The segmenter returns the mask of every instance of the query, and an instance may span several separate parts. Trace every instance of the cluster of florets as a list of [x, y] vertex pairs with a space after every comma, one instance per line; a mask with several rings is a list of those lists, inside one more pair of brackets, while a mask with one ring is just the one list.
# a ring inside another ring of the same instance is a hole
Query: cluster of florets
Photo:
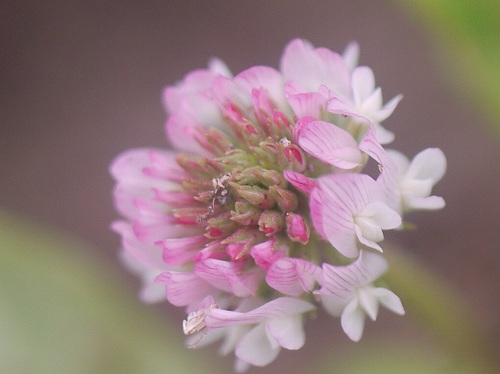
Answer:
[[[236, 370], [242, 371], [251, 365], [263, 366], [274, 360], [281, 349], [299, 349], [305, 342], [303, 320], [320, 304], [333, 316], [340, 317], [343, 330], [354, 342], [361, 338], [366, 316], [375, 321], [380, 305], [398, 314], [405, 313], [400, 300], [392, 291], [374, 285], [387, 268], [380, 244], [384, 237], [383, 231], [403, 227], [402, 213], [417, 209], [438, 209], [444, 206], [443, 198], [430, 196], [432, 187], [444, 174], [447, 160], [439, 149], [426, 149], [410, 161], [401, 154], [384, 148], [395, 136], [380, 124], [392, 113], [402, 96], [397, 96], [384, 105], [370, 68], [357, 66], [358, 46], [350, 44], [342, 56], [324, 48], [316, 48], [303, 40], [293, 40], [285, 49], [279, 70], [257, 65], [233, 77], [223, 62], [213, 59], [208, 69], [191, 72], [182, 82], [165, 90], [164, 101], [169, 115], [166, 125], [167, 136], [174, 150], [138, 149], [125, 152], [112, 163], [111, 172], [117, 182], [115, 190], [116, 207], [126, 220], [114, 222], [113, 227], [122, 237], [124, 260], [145, 279], [141, 298], [150, 302], [166, 299], [173, 305], [185, 307], [188, 315], [182, 326], [190, 347], [202, 346], [222, 338], [221, 353], [236, 352]], [[365, 172], [370, 161], [379, 168], [374, 177]]]

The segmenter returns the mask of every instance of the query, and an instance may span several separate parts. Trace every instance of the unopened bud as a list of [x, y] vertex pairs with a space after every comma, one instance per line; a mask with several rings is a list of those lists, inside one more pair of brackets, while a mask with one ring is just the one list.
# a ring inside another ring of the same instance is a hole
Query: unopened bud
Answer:
[[265, 210], [261, 215], [258, 222], [259, 226], [259, 230], [264, 233], [269, 237], [277, 233], [283, 229], [285, 221], [281, 213], [275, 210]]
[[306, 223], [300, 214], [290, 213], [286, 215], [286, 229], [288, 237], [294, 242], [298, 242], [304, 245], [308, 243], [310, 232], [309, 226]]
[[242, 225], [248, 226], [253, 225], [257, 225], [259, 217], [261, 213], [261, 209], [254, 206], [247, 202], [241, 201], [235, 202], [235, 210], [231, 212], [231, 220], [236, 222]]
[[298, 205], [298, 199], [295, 193], [289, 190], [284, 189], [277, 186], [270, 186], [269, 189], [270, 196], [275, 200], [282, 212], [291, 212], [297, 209]]
[[241, 185], [230, 181], [229, 185], [237, 192], [238, 196], [244, 199], [251, 204], [261, 209], [269, 209], [273, 207], [275, 203], [275, 201], [270, 195], [269, 191], [260, 187], [256, 186], [251, 186]]

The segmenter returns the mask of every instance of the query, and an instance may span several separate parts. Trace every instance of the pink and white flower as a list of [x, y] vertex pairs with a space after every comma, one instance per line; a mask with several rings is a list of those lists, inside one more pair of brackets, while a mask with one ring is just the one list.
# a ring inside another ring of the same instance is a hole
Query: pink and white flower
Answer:
[[362, 252], [358, 260], [347, 266], [335, 266], [328, 264], [323, 264], [323, 283], [321, 288], [315, 293], [321, 297], [322, 304], [329, 313], [336, 317], [340, 317], [343, 330], [353, 341], [357, 341], [361, 338], [364, 328], [365, 314], [371, 319], [376, 320], [380, 304], [397, 314], [403, 315], [405, 311], [398, 296], [385, 288], [375, 287], [372, 283], [386, 271], [388, 267], [386, 260], [379, 255], [374, 253]]
[[359, 256], [359, 249], [367, 247], [382, 251], [381, 247], [376, 243], [384, 239], [382, 230], [393, 229], [401, 225], [401, 218], [398, 213], [389, 207], [384, 201], [384, 197], [379, 184], [368, 176], [361, 174], [335, 174], [322, 177], [318, 179], [319, 185], [312, 193], [312, 199], [322, 202], [312, 207], [311, 214], [313, 224], [335, 248], [346, 257], [355, 258]]
[[444, 207], [445, 203], [443, 197], [434, 196], [430, 196], [432, 188], [444, 175], [446, 170], [446, 158], [444, 154], [440, 149], [434, 148], [429, 148], [422, 151], [415, 156], [411, 162], [402, 153], [392, 150], [388, 151], [389, 155], [396, 165], [397, 171], [397, 181], [399, 190], [401, 197], [401, 204], [404, 212], [421, 209], [430, 210], [440, 209]]
[[[384, 259], [373, 251], [382, 251], [383, 230], [401, 227], [403, 212], [415, 209], [436, 209], [444, 205], [443, 200], [429, 194], [446, 169], [446, 160], [438, 149], [422, 151], [411, 163], [398, 154], [386, 151], [382, 144], [392, 140], [392, 135], [380, 125], [394, 110], [402, 96], [398, 96], [383, 106], [380, 88], [376, 88], [372, 70], [357, 66], [359, 46], [352, 42], [342, 55], [297, 39], [288, 44], [281, 59], [280, 70], [263, 66], [252, 67], [234, 76], [220, 60], [213, 60], [208, 68], [189, 73], [179, 84], [164, 89], [164, 104], [169, 114], [164, 128], [173, 150], [141, 149], [126, 151], [115, 159], [109, 170], [116, 181], [114, 193], [116, 209], [124, 217], [112, 227], [122, 238], [123, 256], [129, 267], [143, 278], [142, 299], [151, 302], [166, 298], [171, 304], [185, 308], [188, 315], [183, 327], [190, 348], [200, 347], [222, 339], [221, 354], [236, 353], [236, 371], [243, 371], [252, 365], [263, 366], [273, 361], [282, 349], [298, 350], [305, 342], [303, 323], [315, 308], [318, 296], [331, 315], [340, 316], [342, 325], [350, 338], [356, 341], [361, 337], [365, 314], [375, 320], [379, 303], [400, 314], [404, 311], [397, 296], [372, 284], [388, 268]], [[368, 176], [367, 165], [371, 160], [378, 164], [379, 174], [375, 177]], [[342, 257], [341, 262], [352, 261], [350, 265], [339, 267], [334, 263]]]
[[235, 343], [235, 354], [239, 360], [254, 366], [264, 366], [274, 361], [281, 349], [296, 350], [301, 348], [305, 342], [305, 333], [303, 327], [303, 319], [302, 315], [315, 309], [314, 305], [303, 300], [286, 297], [280, 297], [247, 312], [233, 311], [214, 308], [210, 310], [204, 320], [208, 330], [238, 326], [247, 326], [251, 328]]

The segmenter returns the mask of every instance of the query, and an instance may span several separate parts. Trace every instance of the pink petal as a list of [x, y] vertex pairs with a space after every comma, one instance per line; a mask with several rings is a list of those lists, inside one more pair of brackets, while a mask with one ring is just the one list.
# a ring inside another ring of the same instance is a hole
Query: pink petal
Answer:
[[314, 305], [302, 300], [288, 297], [282, 297], [273, 300], [257, 308], [245, 313], [240, 312], [217, 309], [212, 310], [205, 320], [208, 327], [213, 328], [218, 328], [239, 325], [258, 323], [265, 319], [274, 318], [280, 318], [295, 315], [300, 315], [315, 309]]
[[285, 87], [285, 91], [288, 102], [297, 118], [301, 118], [307, 116], [314, 118], [321, 118], [323, 113], [326, 109], [328, 97], [318, 92], [295, 92], [300, 90], [296, 83], [291, 81], [286, 83]]
[[302, 174], [296, 172], [291, 170], [285, 170], [283, 174], [286, 180], [299, 190], [309, 195], [316, 186], [317, 186], [314, 180], [308, 178]]
[[246, 70], [239, 74], [233, 79], [234, 83], [241, 87], [250, 95], [254, 89], [265, 89], [269, 97], [276, 106], [282, 110], [286, 109], [288, 107], [286, 101], [284, 93], [284, 81], [280, 72], [270, 67], [262, 66], [257, 66]]
[[270, 268], [266, 276], [266, 282], [273, 288], [286, 295], [295, 296], [299, 296], [305, 292], [311, 292], [314, 288], [317, 281], [321, 279], [322, 275], [321, 268], [305, 260], [293, 258], [282, 258], [274, 263]]
[[322, 193], [320, 188], [316, 188], [312, 190], [309, 201], [309, 205], [311, 220], [316, 231], [322, 238], [327, 239], [324, 227], [323, 211], [324, 209]]
[[195, 272], [198, 276], [214, 286], [215, 287], [226, 292], [230, 292], [239, 297], [247, 297], [255, 294], [262, 276], [260, 269], [255, 269], [243, 272], [244, 262], [230, 262], [214, 259], [209, 259], [199, 262], [195, 266]]
[[330, 123], [320, 121], [316, 121], [309, 117], [305, 117], [298, 122], [295, 129], [297, 136], [298, 143], [306, 152], [323, 161], [337, 167], [350, 169], [360, 166], [363, 161], [362, 153], [358, 150], [358, 145], [354, 138], [346, 131]]
[[190, 306], [188, 312], [196, 310], [201, 300], [213, 291], [212, 287], [194, 273], [175, 272], [171, 271], [160, 274], [156, 279], [156, 283], [165, 284], [166, 296], [170, 303], [176, 306]]
[[138, 240], [133, 231], [132, 227], [128, 222], [122, 221], [117, 221], [112, 224], [113, 230], [121, 235], [123, 248], [131, 257], [136, 262], [140, 264], [144, 267], [151, 268], [166, 268], [166, 264], [162, 261], [162, 251], [157, 246], [145, 243]]
[[398, 171], [397, 166], [390, 156], [377, 140], [373, 131], [369, 131], [361, 141], [359, 145], [359, 149], [366, 153], [379, 164], [381, 172], [377, 180], [381, 187], [385, 198], [384, 200], [389, 206], [391, 208], [397, 212], [401, 212], [401, 198], [398, 185]]
[[180, 265], [191, 261], [196, 252], [202, 249], [207, 242], [205, 235], [197, 235], [195, 236], [187, 237], [183, 238], [167, 239], [155, 243], [163, 248], [163, 259], [167, 264], [174, 265]]
[[251, 250], [251, 255], [254, 259], [256, 264], [264, 270], [267, 271], [272, 264], [276, 261], [284, 256], [287, 250], [287, 246], [283, 245], [280, 245], [276, 239], [272, 239], [261, 243], [252, 247]]
[[185, 112], [175, 112], [170, 115], [165, 125], [165, 130], [168, 138], [173, 147], [179, 150], [200, 155], [209, 155], [209, 152], [202, 147], [196, 139], [199, 134], [198, 128], [204, 127], [198, 121], [189, 114]]
[[314, 49], [310, 43], [296, 38], [287, 45], [281, 59], [280, 69], [286, 81], [294, 81], [304, 88], [305, 92], [317, 92], [322, 84], [333, 90], [345, 93], [349, 93], [349, 68], [341, 56], [325, 48], [320, 48]]

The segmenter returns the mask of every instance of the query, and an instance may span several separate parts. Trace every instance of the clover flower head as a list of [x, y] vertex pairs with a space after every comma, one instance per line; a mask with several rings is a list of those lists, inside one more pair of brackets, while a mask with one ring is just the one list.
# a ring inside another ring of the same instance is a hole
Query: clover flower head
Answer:
[[[114, 194], [116, 208], [123, 218], [112, 225], [122, 239], [122, 252], [126, 265], [141, 276], [144, 284], [141, 295], [144, 301], [153, 302], [165, 298], [173, 305], [185, 308], [187, 316], [182, 325], [190, 348], [200, 347], [221, 340], [220, 354], [235, 353], [235, 370], [243, 371], [252, 366], [264, 366], [273, 361], [282, 349], [297, 350], [305, 343], [304, 323], [319, 303], [333, 316], [340, 317], [343, 329], [352, 340], [361, 339], [366, 315], [374, 321], [380, 304], [398, 314], [405, 312], [399, 298], [389, 290], [374, 285], [387, 268], [382, 252], [383, 231], [402, 227], [404, 213], [416, 209], [437, 209], [445, 205], [443, 199], [430, 195], [431, 189], [445, 172], [446, 159], [439, 149], [424, 150], [411, 162], [395, 151], [387, 151], [384, 147], [394, 136], [380, 125], [394, 110], [402, 96], [397, 96], [384, 106], [372, 72], [368, 67], [357, 67], [359, 46], [352, 42], [342, 55], [298, 39], [288, 43], [281, 59], [280, 70], [263, 66], [252, 67], [234, 76], [221, 60], [212, 60], [208, 68], [190, 72], [180, 83], [166, 88], [163, 97], [168, 116], [165, 128], [172, 150], [142, 148], [124, 152], [113, 161], [110, 170], [116, 182]], [[368, 175], [366, 166], [371, 161], [379, 165], [379, 175]]]

